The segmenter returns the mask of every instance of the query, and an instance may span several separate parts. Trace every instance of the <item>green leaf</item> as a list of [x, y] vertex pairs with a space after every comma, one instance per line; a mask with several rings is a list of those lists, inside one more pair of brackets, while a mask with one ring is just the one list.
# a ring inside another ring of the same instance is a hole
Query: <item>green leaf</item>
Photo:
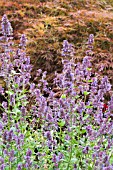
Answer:
[[62, 99], [66, 99], [66, 94], [62, 94], [61, 97]]
[[86, 131], [87, 130], [83, 129], [81, 131], [82, 134], [86, 133]]
[[60, 122], [58, 122], [58, 124], [61, 128], [62, 127], [65, 125], [65, 121], [64, 120], [60, 120]]
[[76, 152], [76, 157], [80, 157], [82, 153], [82, 152], [79, 147], [78, 149], [77, 147]]
[[15, 94], [14, 93], [14, 91], [10, 90], [9, 90], [5, 92], [8, 94], [11, 95]]
[[83, 118], [83, 120], [87, 120], [87, 119], [89, 116], [87, 113]]
[[94, 107], [89, 105], [85, 107], [89, 109], [92, 108]]
[[81, 133], [81, 129], [78, 125], [76, 128], [76, 131], [79, 135]]
[[84, 91], [84, 95], [87, 96], [89, 93], [90, 95], [90, 92]]
[[13, 113], [17, 113], [15, 114], [20, 113], [22, 112], [18, 109], [18, 108], [14, 108], [13, 111]]
[[29, 91], [25, 89], [24, 89], [23, 88], [22, 93], [25, 93]]
[[78, 95], [76, 95], [75, 98], [77, 99], [81, 96]]
[[88, 168], [88, 170], [92, 170], [92, 166], [89, 165]]
[[112, 165], [113, 161], [113, 154], [110, 159], [110, 162]]
[[93, 82], [93, 80], [88, 80], [89, 83]]
[[91, 71], [93, 69], [91, 68], [87, 68], [88, 71]]
[[14, 87], [17, 88], [20, 86], [18, 84], [14, 84]]

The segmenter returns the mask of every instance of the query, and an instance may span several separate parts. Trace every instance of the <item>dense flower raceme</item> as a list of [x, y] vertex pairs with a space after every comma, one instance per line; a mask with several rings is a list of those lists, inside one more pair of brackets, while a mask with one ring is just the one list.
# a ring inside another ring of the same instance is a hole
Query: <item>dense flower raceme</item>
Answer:
[[8, 19], [6, 14], [4, 14], [4, 16], [2, 18], [2, 24], [1, 22], [2, 31], [3, 35], [8, 36], [12, 35], [13, 31], [11, 24]]
[[[108, 102], [108, 106], [105, 106], [104, 101], [105, 94], [111, 90], [111, 86], [106, 76], [100, 80], [98, 74], [91, 73], [91, 62], [94, 39], [94, 35], [92, 33], [88, 38], [86, 55], [84, 58], [82, 63], [74, 63], [74, 46], [64, 39], [62, 53], [63, 57], [62, 61], [63, 69], [61, 74], [55, 73], [54, 85], [62, 92], [59, 98], [55, 97], [55, 92], [49, 88], [46, 79], [47, 72], [42, 72], [42, 69], [37, 70], [36, 75], [40, 79], [38, 83], [39, 84], [31, 83], [31, 76], [32, 66], [30, 63], [30, 57], [26, 56], [25, 49], [27, 40], [25, 35], [22, 35], [19, 47], [15, 52], [15, 50], [11, 51], [11, 46], [7, 45], [10, 39], [6, 39], [12, 34], [11, 26], [5, 14], [2, 20], [2, 28], [3, 36], [5, 36], [5, 46], [3, 46], [4, 51], [0, 59], [2, 63], [1, 74], [6, 82], [6, 91], [1, 88], [0, 92], [7, 100], [2, 102], [1, 106], [2, 112], [0, 119], [0, 168], [5, 169], [16, 170], [51, 169], [73, 170], [71, 169], [81, 170], [86, 169], [112, 170], [113, 166], [112, 162], [113, 158], [112, 150], [113, 144], [113, 125], [111, 116], [113, 109], [112, 103], [113, 97]], [[48, 98], [43, 94], [48, 93]], [[103, 111], [103, 104], [105, 109]]]

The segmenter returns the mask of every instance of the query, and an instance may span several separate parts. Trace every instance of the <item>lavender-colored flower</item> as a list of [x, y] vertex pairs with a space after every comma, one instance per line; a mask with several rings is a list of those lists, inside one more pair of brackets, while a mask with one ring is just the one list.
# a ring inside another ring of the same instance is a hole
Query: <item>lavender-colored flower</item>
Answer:
[[91, 64], [89, 56], [85, 56], [83, 59], [82, 63], [84, 68], [88, 68], [91, 67]]
[[18, 170], [22, 170], [22, 164], [18, 164], [17, 169]]
[[45, 137], [46, 136], [48, 140], [52, 140], [52, 137], [50, 131], [48, 131], [45, 133]]
[[11, 95], [10, 96], [10, 105], [14, 105], [15, 103], [15, 94]]
[[22, 116], [25, 116], [26, 114], [26, 109], [23, 105], [21, 108]]
[[73, 167], [74, 167], [74, 170], [77, 170], [77, 165], [75, 163]]
[[30, 85], [30, 91], [34, 90], [35, 89], [35, 85], [36, 84], [32, 83]]
[[113, 165], [108, 165], [110, 166], [103, 167], [103, 170], [113, 170]]
[[52, 159], [53, 163], [57, 163], [57, 158], [56, 154], [53, 154], [53, 155]]
[[68, 46], [69, 44], [67, 40], [64, 40], [63, 43], [63, 50], [64, 52], [68, 52]]
[[110, 91], [111, 89], [111, 84], [110, 84], [107, 76], [106, 76], [102, 78], [101, 83], [99, 86], [104, 92]]
[[5, 109], [7, 109], [7, 104], [8, 106], [7, 102], [3, 101], [2, 103], [2, 107]]
[[32, 153], [32, 152], [29, 148], [26, 153], [26, 157], [27, 156], [31, 157]]
[[24, 134], [20, 134], [19, 137], [21, 140], [22, 141], [24, 141]]
[[6, 149], [4, 149], [3, 152], [5, 156], [10, 156], [8, 154], [8, 150]]
[[5, 170], [5, 164], [3, 164], [0, 166], [0, 170]]
[[83, 149], [82, 153], [83, 151], [83, 154], [87, 154], [89, 149], [89, 147], [87, 146]]
[[67, 134], [65, 137], [66, 140], [70, 140], [71, 139], [69, 135]]
[[13, 139], [13, 134], [14, 136], [13, 130], [10, 130], [7, 135], [7, 140], [10, 141]]
[[93, 44], [94, 40], [94, 35], [92, 34], [90, 34], [88, 40], [88, 44], [90, 44], [88, 45]]
[[99, 150], [100, 148], [99, 144], [98, 146], [94, 146], [95, 151], [96, 150]]
[[3, 127], [3, 125], [1, 121], [0, 123], [0, 133], [2, 131]]
[[27, 65], [30, 65], [30, 57], [29, 56], [24, 59], [25, 61], [26, 66]]
[[41, 75], [42, 71], [43, 70], [39, 69], [38, 68], [36, 76], [39, 77]]
[[53, 155], [52, 160], [54, 164], [55, 167], [57, 167], [59, 162], [60, 162], [63, 157], [63, 154], [62, 153], [58, 153], [58, 155], [54, 154]]
[[108, 155], [105, 155], [103, 161], [106, 165], [107, 163], [108, 165], [109, 159]]
[[20, 133], [19, 124], [20, 123], [16, 123], [15, 125], [16, 129], [16, 132], [19, 133]]
[[85, 110], [85, 106], [84, 102], [81, 102], [79, 106], [78, 104], [77, 110], [80, 114], [81, 113]]
[[1, 114], [3, 115], [2, 118], [3, 123], [7, 123], [8, 119], [8, 117], [6, 113]]
[[20, 41], [20, 46], [23, 48], [27, 47], [26, 46], [27, 39], [25, 35], [26, 34], [22, 34]]
[[0, 94], [4, 95], [4, 88], [2, 88], [1, 84], [0, 86]]
[[88, 43], [88, 50], [86, 51], [86, 55], [89, 56], [93, 55], [92, 54], [93, 45], [94, 41], [94, 35], [92, 34], [90, 34], [88, 40], [87, 45]]
[[1, 22], [2, 32], [4, 36], [8, 36], [12, 35], [13, 31], [11, 24], [8, 19], [6, 14], [4, 14], [2, 18], [2, 24]]
[[25, 135], [21, 134], [18, 136], [15, 135], [14, 138], [15, 141], [17, 146], [18, 150], [20, 150], [24, 143], [24, 136]]
[[62, 56], [69, 56], [67, 57], [72, 56], [74, 55], [74, 50], [72, 44], [68, 44], [70, 43], [66, 40], [64, 40], [63, 43]]
[[14, 152], [15, 154], [14, 150], [11, 150], [9, 153], [9, 160], [11, 163], [14, 159]]
[[87, 131], [89, 135], [92, 135], [92, 128], [89, 124], [86, 128]]
[[9, 131], [5, 130], [5, 132], [3, 134], [3, 140], [6, 141], [11, 142], [13, 138], [13, 131], [11, 130]]
[[51, 114], [47, 113], [46, 118], [47, 120], [51, 122], [52, 120], [53, 122], [53, 116]]
[[13, 69], [13, 64], [11, 62], [8, 66], [7, 64], [7, 69], [8, 73], [12, 73], [11, 72]]
[[25, 162], [25, 168], [29, 168], [33, 165], [32, 164], [31, 158], [32, 152], [29, 148], [27, 152], [26, 151]]
[[4, 158], [0, 156], [0, 165], [4, 163]]
[[35, 89], [35, 92], [36, 98], [40, 97], [40, 89]]
[[63, 154], [59, 152], [58, 155], [58, 161], [60, 161], [63, 157], [64, 155]]
[[108, 103], [108, 108], [111, 113], [113, 110], [113, 96], [111, 96], [111, 98], [109, 102]]

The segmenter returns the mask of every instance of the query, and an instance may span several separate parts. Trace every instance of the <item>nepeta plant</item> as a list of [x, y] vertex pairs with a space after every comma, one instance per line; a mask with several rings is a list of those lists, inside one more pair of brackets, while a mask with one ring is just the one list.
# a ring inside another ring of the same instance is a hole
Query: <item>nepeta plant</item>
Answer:
[[1, 57], [2, 66], [1, 67], [1, 74], [3, 77], [6, 83], [6, 89], [4, 92], [2, 89], [2, 93], [5, 97], [6, 99], [7, 100], [2, 102], [1, 107], [2, 105], [3, 112], [1, 116], [2, 131], [1, 132], [1, 152], [0, 154], [2, 159], [4, 159], [3, 165], [5, 169], [26, 169], [33, 169], [35, 165], [33, 164], [32, 163], [32, 158], [30, 153], [29, 160], [26, 154], [27, 150], [31, 149], [28, 146], [29, 144], [25, 138], [27, 138], [26, 128], [28, 123], [26, 122], [27, 112], [26, 107], [28, 102], [27, 99], [27, 92], [26, 88], [29, 83], [30, 78], [30, 74], [32, 67], [30, 64], [30, 58], [26, 56], [25, 49], [26, 43], [26, 39], [25, 35], [22, 35], [20, 42], [20, 46], [16, 51], [12, 50], [11, 49], [11, 45], [14, 45], [13, 44], [9, 42], [12, 38], [12, 31], [10, 22], [8, 20], [6, 15], [4, 15], [2, 19], [2, 31], [3, 35], [2, 40], [4, 41], [4, 45], [3, 46], [4, 52]]
[[[46, 169], [51, 170], [84, 170], [93, 170], [97, 169], [102, 170], [113, 170], [113, 152], [112, 154], [113, 146], [113, 131], [112, 114], [113, 108], [112, 103], [113, 97], [108, 101], [108, 105], [103, 112], [103, 107], [105, 98], [105, 94], [111, 90], [111, 86], [107, 77], [99, 78], [99, 74], [95, 73], [92, 73], [91, 62], [94, 39], [94, 35], [90, 34], [87, 44], [87, 48], [86, 55], [83, 59], [82, 63], [74, 63], [74, 54], [75, 56], [73, 45], [66, 40], [63, 41], [62, 58], [63, 69], [61, 74], [55, 73], [54, 83], [56, 87], [62, 92], [58, 99], [53, 90], [49, 88], [46, 79], [47, 72], [42, 72], [42, 69], [37, 70], [35, 80], [38, 76], [39, 81], [38, 84], [31, 82], [31, 76], [32, 66], [30, 63], [30, 57], [26, 55], [25, 49], [27, 40], [24, 34], [21, 37], [18, 49], [14, 49], [12, 41], [12, 27], [5, 14], [2, 19], [2, 32], [3, 36], [1, 37], [3, 52], [0, 59], [2, 63], [0, 74], [4, 79], [6, 83], [6, 89], [0, 88], [0, 93], [6, 98], [1, 104], [2, 113], [0, 117], [0, 169], [11, 170], [30, 170], [37, 169], [42, 170]], [[48, 94], [48, 97], [43, 94]]]

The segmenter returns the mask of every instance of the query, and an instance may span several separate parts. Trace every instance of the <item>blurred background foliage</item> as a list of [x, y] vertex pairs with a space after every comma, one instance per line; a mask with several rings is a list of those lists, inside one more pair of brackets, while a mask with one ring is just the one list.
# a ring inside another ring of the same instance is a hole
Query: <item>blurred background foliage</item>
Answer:
[[[15, 46], [19, 43], [19, 39], [23, 33], [27, 36], [28, 40], [27, 47], [27, 55], [30, 55], [33, 66], [33, 70], [32, 74], [33, 76], [37, 68], [41, 68], [48, 72], [48, 81], [51, 82], [54, 76], [54, 70], [59, 72], [62, 70], [61, 59], [62, 59], [61, 54], [62, 43], [65, 38], [74, 45], [75, 51], [75, 62], [82, 60], [85, 55], [86, 48], [86, 44], [89, 34], [94, 34], [95, 38], [94, 49], [94, 54], [92, 58], [93, 69], [102, 75], [108, 75], [111, 82], [113, 85], [113, 22], [113, 0], [15, 0], [0, 0], [0, 21], [2, 18], [3, 14], [7, 14], [8, 18], [10, 21], [14, 30], [14, 36]], [[104, 67], [103, 71], [99, 71], [101, 66]]]

